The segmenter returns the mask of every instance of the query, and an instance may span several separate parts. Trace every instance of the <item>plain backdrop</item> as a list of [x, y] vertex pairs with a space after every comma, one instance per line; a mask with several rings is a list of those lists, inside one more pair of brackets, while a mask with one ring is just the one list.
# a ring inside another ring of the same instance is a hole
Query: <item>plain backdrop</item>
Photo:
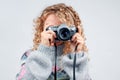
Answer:
[[35, 19], [41, 12], [44, 8], [50, 5], [58, 3], [65, 3], [68, 5], [70, 5], [78, 12], [83, 24], [85, 34], [87, 38], [86, 42], [89, 49], [90, 63], [89, 68], [90, 66], [90, 74], [93, 80], [120, 80], [120, 35], [119, 37], [120, 31], [120, 1], [118, 0], [0, 0], [0, 80], [15, 80], [15, 77], [16, 73], [20, 71], [20, 58], [25, 51], [32, 48], [33, 42], [32, 43], [33, 35], [33, 19]]

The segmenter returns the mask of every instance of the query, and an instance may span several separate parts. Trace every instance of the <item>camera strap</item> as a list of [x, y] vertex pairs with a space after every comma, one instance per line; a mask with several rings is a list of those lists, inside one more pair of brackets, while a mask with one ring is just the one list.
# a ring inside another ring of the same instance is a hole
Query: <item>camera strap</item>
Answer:
[[[54, 72], [55, 70], [54, 76], [54, 80], [57, 80], [57, 73], [56, 69], [57, 71], [56, 65], [57, 67], [57, 47], [55, 43], [55, 66], [54, 70], [55, 68]], [[76, 60], [76, 53], [77, 47], [76, 45], [75, 51], [73, 63], [73, 80], [76, 80], [75, 74], [76, 76], [75, 72]]]
[[74, 55], [73, 67], [73, 80], [76, 80], [75, 76], [75, 72], [76, 60], [76, 52]]
[[57, 47], [55, 43], [55, 71], [54, 76], [54, 80], [57, 80], [57, 72], [56, 69], [57, 71], [56, 65], [57, 67]]
[[73, 64], [73, 80], [76, 80], [75, 73], [76, 60], [76, 54], [77, 46], [76, 46], [74, 51], [75, 51]]

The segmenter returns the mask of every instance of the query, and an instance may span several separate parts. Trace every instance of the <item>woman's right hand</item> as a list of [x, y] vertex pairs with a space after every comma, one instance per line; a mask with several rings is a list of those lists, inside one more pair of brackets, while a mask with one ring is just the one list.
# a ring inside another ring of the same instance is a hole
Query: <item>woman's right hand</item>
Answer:
[[56, 37], [56, 33], [51, 30], [47, 30], [49, 31], [45, 31], [41, 32], [41, 44], [48, 46], [54, 46], [54, 41]]

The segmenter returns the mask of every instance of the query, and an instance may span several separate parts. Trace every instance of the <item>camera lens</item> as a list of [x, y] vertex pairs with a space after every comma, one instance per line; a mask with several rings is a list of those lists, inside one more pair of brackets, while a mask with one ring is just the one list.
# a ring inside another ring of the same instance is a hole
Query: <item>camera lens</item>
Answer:
[[60, 28], [59, 35], [60, 39], [64, 41], [67, 40], [71, 39], [70, 38], [70, 32], [68, 28], [62, 28], [61, 30]]

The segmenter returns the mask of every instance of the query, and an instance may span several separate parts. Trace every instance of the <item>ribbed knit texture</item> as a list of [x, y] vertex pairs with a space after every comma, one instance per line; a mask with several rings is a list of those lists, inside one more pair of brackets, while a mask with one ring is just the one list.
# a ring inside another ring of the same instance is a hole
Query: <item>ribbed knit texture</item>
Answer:
[[[54, 66], [55, 56], [55, 48], [54, 46], [50, 46], [50, 47], [40, 44], [38, 50], [34, 51], [31, 52], [25, 63], [26, 73], [22, 79], [23, 80], [47, 80], [50, 75], [51, 75], [52, 71], [52, 67]], [[69, 75], [70, 79], [71, 80], [73, 80], [73, 67], [74, 53], [70, 53], [66, 55], [62, 56], [63, 52], [64, 45], [59, 45], [61, 46], [57, 46], [57, 53], [58, 57], [57, 64], [58, 62], [57, 66], [58, 66], [62, 69]], [[77, 60], [76, 58], [76, 80], [90, 80], [89, 74], [88, 71], [88, 57], [86, 53], [82, 52], [81, 53], [77, 53], [76, 56]]]

